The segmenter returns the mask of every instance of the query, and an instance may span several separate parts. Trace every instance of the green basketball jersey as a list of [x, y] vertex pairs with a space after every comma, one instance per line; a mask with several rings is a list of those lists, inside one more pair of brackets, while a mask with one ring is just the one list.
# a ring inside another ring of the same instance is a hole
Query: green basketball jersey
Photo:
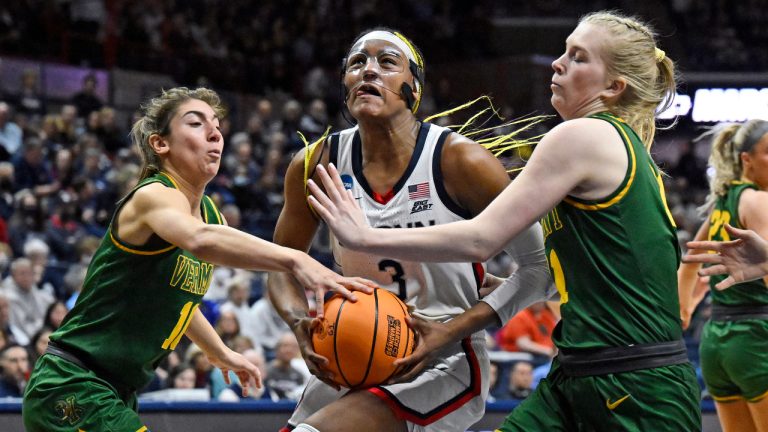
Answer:
[[609, 196], [599, 201], [587, 201], [568, 196], [542, 219], [546, 252], [553, 278], [560, 294], [562, 319], [553, 333], [554, 342], [560, 349], [614, 347], [677, 340], [682, 336], [676, 274], [680, 259], [675, 226], [667, 206], [660, 173], [636, 133], [621, 119], [609, 113], [601, 113], [590, 117], [608, 121], [618, 132], [626, 147], [629, 162], [626, 175], [621, 185]]
[[[740, 196], [745, 189], [759, 189], [755, 184], [737, 181], [733, 181], [725, 196], [718, 198], [709, 219], [709, 225], [708, 240], [727, 241], [731, 240], [723, 225], [727, 223], [737, 228], [741, 228], [738, 210]], [[716, 284], [725, 279], [727, 275], [719, 275], [710, 277], [711, 294], [713, 303], [728, 306], [751, 305], [768, 305], [768, 290], [763, 279], [737, 284], [728, 289], [721, 291], [714, 288]]]
[[[59, 329], [50, 337], [55, 343], [76, 356], [103, 378], [124, 390], [141, 389], [152, 379], [156, 366], [175, 348], [188, 326], [210, 284], [214, 266], [164, 241], [155, 235], [145, 246], [135, 246], [122, 241], [117, 234], [117, 219], [114, 215], [112, 222], [89, 266], [81, 294]], [[173, 178], [161, 173], [140, 182], [118, 206], [115, 216], [129, 198], [141, 187], [158, 182], [170, 188], [177, 188]], [[203, 196], [201, 211], [206, 224], [222, 224], [221, 215], [209, 197]]]

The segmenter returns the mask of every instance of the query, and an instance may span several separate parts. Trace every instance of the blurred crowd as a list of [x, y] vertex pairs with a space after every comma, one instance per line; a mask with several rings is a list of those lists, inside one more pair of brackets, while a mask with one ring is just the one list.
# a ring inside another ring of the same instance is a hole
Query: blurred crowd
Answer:
[[616, 7], [645, 14], [677, 45], [672, 52], [684, 70], [731, 71], [768, 69], [768, 55], [763, 48], [768, 39], [768, 12], [762, 0], [728, 1], [688, 0], [653, 2], [589, 0], [503, 1], [487, 0], [470, 2], [429, 0], [413, 2], [407, 0], [352, 2], [337, 0], [250, 1], [246, 0], [8, 0], [0, 3], [0, 54], [43, 57], [68, 63], [94, 67], [117, 67], [170, 74], [179, 82], [195, 82], [202, 77], [218, 87], [259, 94], [282, 91], [304, 98], [326, 98], [339, 91], [335, 84], [336, 68], [349, 42], [361, 31], [372, 26], [386, 25], [398, 28], [415, 40], [432, 61], [443, 62], [453, 59], [491, 58], [510, 54], [490, 41], [495, 23], [508, 18], [574, 18], [588, 11]]

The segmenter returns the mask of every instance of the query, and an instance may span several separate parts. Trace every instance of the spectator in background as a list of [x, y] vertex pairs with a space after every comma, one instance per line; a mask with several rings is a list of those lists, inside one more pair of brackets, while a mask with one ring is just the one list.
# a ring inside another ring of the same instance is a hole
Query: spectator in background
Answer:
[[279, 339], [275, 352], [275, 359], [268, 364], [266, 378], [263, 378], [263, 382], [276, 393], [279, 399], [298, 400], [306, 384], [306, 379], [304, 373], [295, 367], [293, 360], [300, 357], [300, 350], [297, 340], [292, 332], [286, 332]]
[[114, 108], [105, 106], [98, 111], [99, 119], [99, 125], [96, 131], [96, 135], [101, 142], [108, 156], [112, 159], [120, 149], [128, 147], [127, 134], [118, 125], [116, 121], [116, 113]]
[[[2, 161], [0, 164], [0, 217], [3, 221], [3, 223], [7, 223], [13, 214], [14, 200], [13, 194], [15, 190], [15, 177], [13, 164], [7, 161]], [[6, 237], [2, 241], [7, 242], [7, 232]]]
[[50, 254], [50, 248], [46, 242], [38, 238], [30, 238], [24, 245], [23, 249], [24, 257], [28, 258], [31, 262], [35, 277], [35, 284], [41, 289], [57, 298], [63, 298], [64, 294], [64, 285], [63, 276], [60, 271], [49, 258]]
[[76, 143], [77, 135], [77, 106], [70, 104], [66, 104], [61, 107], [59, 115], [54, 117], [54, 127], [53, 136], [48, 137], [55, 142], [65, 147], [69, 147]]
[[197, 345], [193, 344], [188, 347], [185, 356], [185, 362], [191, 365], [195, 371], [195, 388], [209, 388], [211, 381], [211, 373], [214, 368], [203, 351], [197, 346]]
[[62, 148], [55, 152], [54, 159], [54, 163], [50, 171], [53, 180], [61, 190], [67, 190], [71, 188], [75, 177], [76, 172], [74, 164], [74, 159], [72, 151], [69, 149]]
[[21, 79], [21, 86], [18, 91], [13, 96], [13, 102], [18, 113], [22, 113], [32, 118], [40, 118], [46, 114], [46, 102], [44, 96], [41, 94], [37, 71], [33, 69], [27, 69], [23, 71]]
[[45, 149], [42, 141], [37, 136], [32, 136], [25, 139], [23, 147], [20, 153], [13, 158], [14, 168], [15, 184], [16, 190], [29, 189], [37, 196], [43, 197], [59, 191], [59, 185], [54, 181], [50, 167], [45, 157]]
[[98, 85], [96, 74], [88, 74], [83, 78], [81, 90], [74, 95], [71, 100], [71, 104], [76, 108], [78, 117], [86, 119], [94, 111], [101, 110], [103, 103], [100, 98], [96, 95], [97, 83]]
[[313, 99], [310, 103], [307, 111], [301, 118], [299, 126], [299, 130], [304, 133], [309, 142], [313, 142], [321, 137], [328, 125], [328, 115], [325, 102], [320, 99]]
[[10, 160], [13, 155], [18, 151], [22, 144], [23, 134], [22, 130], [15, 122], [11, 121], [11, 108], [7, 102], [0, 101], [0, 161], [5, 161]]
[[9, 224], [9, 243], [15, 256], [19, 256], [23, 255], [23, 246], [29, 239], [34, 238], [45, 239], [45, 213], [41, 206], [37, 197], [30, 190], [25, 190], [18, 193], [16, 197], [16, 209], [12, 218]]
[[518, 361], [513, 365], [509, 381], [508, 396], [513, 399], [521, 400], [527, 398], [533, 391], [532, 385], [533, 381], [533, 366], [531, 363], [524, 361]]
[[279, 315], [270, 300], [268, 290], [264, 290], [263, 296], [252, 305], [249, 311], [249, 317], [247, 321], [247, 325], [243, 327], [243, 333], [251, 338], [255, 343], [259, 345], [266, 351], [270, 353], [274, 352], [282, 335], [290, 331], [290, 328]]
[[7, 295], [0, 289], [0, 330], [7, 345], [8, 344], [14, 344], [25, 345], [29, 342], [29, 338], [21, 330], [21, 329], [12, 323], [10, 317], [10, 309], [11, 305]]
[[48, 328], [52, 330], [56, 330], [59, 328], [69, 309], [67, 307], [62, 301], [57, 300], [49, 306], [45, 313], [44, 318], [43, 327]]
[[52, 253], [59, 262], [66, 263], [74, 263], [78, 261], [77, 241], [87, 234], [80, 220], [81, 212], [78, 204], [76, 195], [62, 190], [58, 195], [55, 206], [49, 219], [46, 230], [46, 237]]
[[214, 327], [216, 332], [224, 343], [229, 347], [231, 347], [231, 343], [234, 337], [238, 336], [240, 333], [240, 325], [236, 313], [230, 309], [226, 311], [221, 311]]
[[248, 326], [249, 313], [250, 307], [249, 302], [251, 285], [250, 287], [251, 275], [232, 278], [229, 284], [227, 301], [222, 304], [219, 309], [220, 313], [233, 312], [239, 324], [239, 330]]
[[12, 262], [10, 275], [3, 281], [3, 288], [11, 304], [11, 323], [16, 326], [30, 339], [42, 326], [47, 308], [55, 300], [52, 295], [38, 288], [35, 282], [35, 276], [31, 261], [26, 258], [17, 258]]
[[167, 383], [167, 388], [184, 389], [195, 389], [196, 377], [195, 369], [187, 363], [180, 363], [170, 369], [168, 376]]
[[538, 302], [518, 313], [499, 330], [497, 337], [499, 346], [505, 351], [518, 352], [527, 352], [534, 355], [534, 363], [537, 365], [549, 362], [556, 352], [551, 336], [557, 321], [556, 317], [548, 308], [546, 302]]
[[45, 352], [52, 333], [52, 329], [45, 327], [43, 327], [33, 335], [27, 347], [30, 366], [34, 366], [35, 363]]
[[27, 376], [30, 366], [27, 350], [20, 345], [14, 344], [8, 344], [0, 352], [0, 398], [10, 397], [21, 398], [27, 381]]

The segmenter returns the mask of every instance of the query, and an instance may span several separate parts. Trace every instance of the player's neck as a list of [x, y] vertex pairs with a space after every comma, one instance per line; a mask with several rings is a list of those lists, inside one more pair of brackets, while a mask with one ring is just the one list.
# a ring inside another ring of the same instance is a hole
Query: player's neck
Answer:
[[393, 153], [397, 154], [406, 153], [409, 157], [415, 146], [420, 124], [410, 112], [405, 112], [404, 115], [398, 115], [386, 120], [376, 119], [376, 121], [360, 121], [359, 130], [362, 144], [363, 156], [365, 160], [393, 160]]

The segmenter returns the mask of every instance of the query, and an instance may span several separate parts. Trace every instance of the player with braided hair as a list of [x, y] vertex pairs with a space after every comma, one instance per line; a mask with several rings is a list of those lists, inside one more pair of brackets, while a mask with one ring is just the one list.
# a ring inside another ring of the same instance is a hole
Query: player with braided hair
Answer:
[[[486, 296], [483, 289], [494, 277], [485, 278], [483, 262], [422, 263], [420, 259], [398, 260], [390, 256], [351, 250], [333, 238], [333, 256], [344, 274], [368, 277], [396, 294], [414, 309], [410, 324], [419, 335], [415, 352], [402, 363], [406, 370], [397, 383], [389, 383], [362, 390], [340, 390], [322, 381], [328, 378], [323, 367], [328, 360], [314, 353], [309, 335], [312, 323], [303, 289], [285, 274], [270, 274], [269, 296], [299, 340], [304, 358], [314, 374], [286, 429], [305, 432], [404, 431], [462, 432], [482, 418], [489, 389], [489, 361], [484, 339], [484, 328], [505, 322], [517, 311], [553, 293], [543, 251], [541, 228], [534, 220], [519, 236], [507, 243], [507, 250], [520, 265], [521, 269]], [[418, 48], [400, 33], [389, 29], [368, 30], [354, 41], [343, 64], [343, 83], [346, 106], [358, 125], [327, 137], [295, 157], [287, 171], [285, 189], [286, 201], [275, 231], [275, 243], [303, 250], [308, 249], [320, 223], [306, 201], [306, 182], [310, 177], [319, 180], [313, 169], [320, 164], [335, 163], [341, 171], [344, 182], [363, 206], [368, 223], [380, 227], [412, 227], [438, 225], [468, 218], [481, 212], [510, 181], [501, 163], [485, 147], [451, 130], [417, 119], [415, 115], [423, 91], [424, 63]], [[497, 147], [504, 148], [505, 137], [496, 137]]]
[[546, 379], [540, 383], [535, 392], [511, 413], [499, 430], [504, 431], [700, 431], [699, 387], [683, 342], [675, 275], [680, 260], [675, 225], [666, 204], [660, 172], [649, 153], [655, 131], [655, 113], [669, 106], [675, 93], [674, 64], [657, 45], [653, 32], [638, 20], [611, 12], [598, 12], [584, 16], [566, 41], [565, 53], [552, 62], [551, 104], [565, 121], [544, 135], [521, 174], [474, 219], [415, 229], [374, 230], [362, 217], [355, 199], [346, 191], [335, 167], [317, 168], [327, 194], [312, 182], [310, 202], [346, 248], [385, 255], [397, 259], [419, 259], [423, 261], [487, 260], [534, 221], [541, 219], [550, 269], [560, 294], [562, 318], [552, 335], [559, 352]]

